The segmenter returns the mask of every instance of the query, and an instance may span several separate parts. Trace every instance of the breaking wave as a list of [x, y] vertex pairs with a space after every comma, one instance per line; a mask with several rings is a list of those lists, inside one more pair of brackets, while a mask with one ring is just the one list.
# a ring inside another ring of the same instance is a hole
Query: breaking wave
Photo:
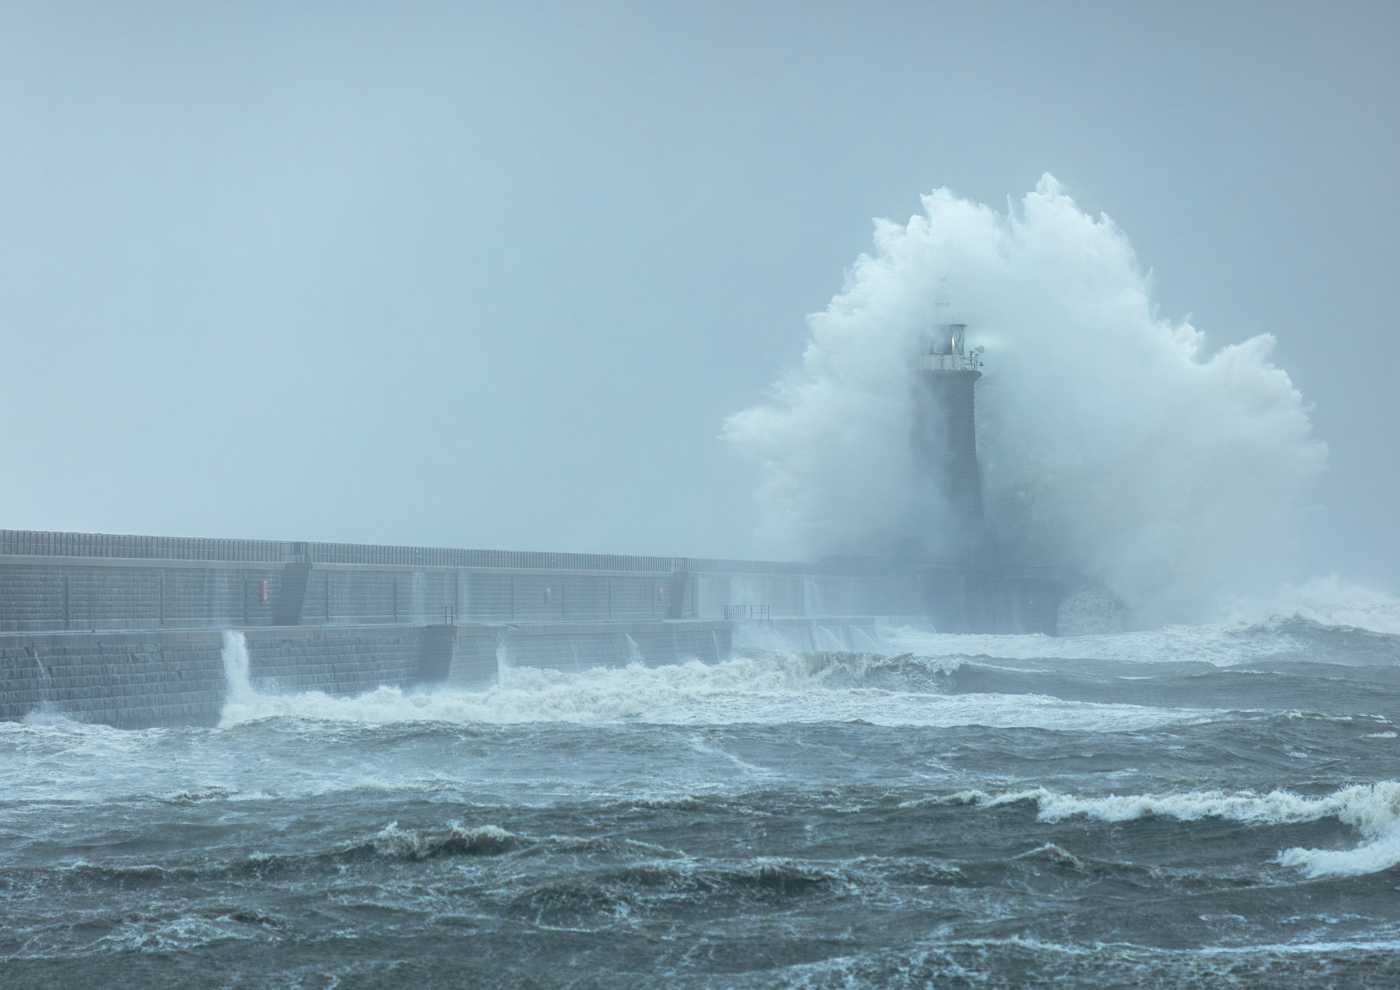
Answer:
[[1300, 608], [1291, 612], [1266, 612], [1215, 624], [1168, 626], [1146, 631], [1076, 636], [941, 634], [910, 627], [887, 629], [883, 643], [890, 651], [913, 653], [922, 657], [993, 656], [1008, 658], [1101, 658], [1133, 663], [1198, 661], [1226, 667], [1268, 657], [1303, 655], [1322, 662], [1400, 664], [1400, 601], [1378, 594], [1366, 604], [1339, 604], [1331, 608]]
[[1037, 802], [1039, 820], [1053, 822], [1080, 816], [1111, 823], [1126, 822], [1158, 817], [1190, 822], [1215, 817], [1254, 826], [1286, 825], [1332, 818], [1356, 829], [1366, 841], [1349, 851], [1294, 848], [1279, 852], [1278, 863], [1303, 869], [1309, 876], [1370, 874], [1400, 864], [1400, 782], [1390, 781], [1351, 786], [1317, 798], [1278, 790], [1267, 793], [1210, 791], [1160, 794], [1085, 797], [1055, 793], [1044, 788], [993, 795], [978, 791], [963, 792], [947, 797], [947, 802], [994, 806], [1023, 801]]
[[372, 851], [378, 855], [409, 859], [420, 859], [442, 855], [497, 855], [518, 849], [527, 844], [526, 840], [498, 826], [466, 827], [455, 823], [442, 830], [400, 830], [394, 821], [367, 843], [355, 850]]
[[1315, 577], [1299, 586], [1287, 586], [1264, 602], [1236, 598], [1222, 601], [1222, 605], [1234, 620], [1258, 623], [1276, 623], [1285, 617], [1302, 620], [1322, 628], [1350, 628], [1385, 634], [1400, 635], [1400, 599], [1377, 589], [1344, 580], [1335, 574], [1323, 577]]

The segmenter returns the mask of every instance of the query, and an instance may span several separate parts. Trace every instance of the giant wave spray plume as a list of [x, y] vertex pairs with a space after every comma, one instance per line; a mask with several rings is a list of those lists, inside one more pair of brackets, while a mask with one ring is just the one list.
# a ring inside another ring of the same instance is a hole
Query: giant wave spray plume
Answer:
[[941, 521], [921, 510], [913, 451], [913, 356], [921, 334], [938, 321], [939, 296], [946, 285], [970, 343], [986, 347], [986, 374], [978, 388], [978, 442], [988, 527], [1003, 556], [1060, 566], [1096, 582], [1128, 607], [1141, 625], [1200, 619], [1218, 593], [1275, 581], [1288, 557], [1299, 489], [1325, 465], [1326, 447], [1313, 437], [1306, 404], [1285, 371], [1270, 362], [1275, 337], [1265, 334], [1210, 352], [1200, 330], [1159, 317], [1152, 302], [1152, 276], [1142, 271], [1127, 237], [1109, 218], [1086, 215], [1049, 174], [1006, 215], [941, 189], [923, 197], [924, 214], [903, 225], [877, 220], [874, 255], [861, 255], [826, 310], [808, 317], [811, 334], [800, 368], [776, 383], [772, 401], [729, 418], [726, 436], [764, 461], [767, 477], [760, 493], [763, 549], [782, 556], [938, 553]]
[[[625, 632], [610, 650], [579, 655], [567, 620], [545, 666], [516, 662], [512, 632], [499, 631], [494, 661], [432, 686], [394, 675], [356, 695], [355, 657], [296, 656], [327, 629], [224, 631], [224, 698], [218, 726], [117, 730], [46, 709], [0, 724], [0, 866], [6, 887], [0, 932], [6, 987], [283, 986], [292, 971], [315, 985], [701, 988], [1074, 987], [1400, 987], [1394, 902], [1400, 828], [1400, 602], [1323, 577], [1227, 622], [1090, 635], [944, 633], [896, 618], [856, 625], [836, 616], [727, 618], [732, 647], [710, 661], [657, 662]], [[780, 383], [774, 404], [733, 418], [730, 435], [768, 460], [768, 538], [791, 553], [987, 554], [976, 513], [943, 512], [928, 499], [939, 452], [913, 446], [941, 435], [915, 412], [913, 359], [944, 312], [944, 280], [986, 353], [980, 420], [987, 517], [1004, 560], [1052, 562], [1087, 579], [1068, 601], [1122, 598], [1142, 624], [1184, 616], [1282, 558], [1297, 488], [1324, 463], [1301, 400], [1261, 337], [1208, 354], [1197, 330], [1157, 319], [1127, 240], [1109, 221], [1088, 218], [1048, 178], [1008, 217], [939, 191], [908, 226], [880, 225], [876, 256], [861, 259], [828, 311], [815, 317], [803, 370]], [[429, 635], [404, 623], [371, 662], [400, 671]], [[10, 667], [45, 685], [33, 651], [10, 650]]]

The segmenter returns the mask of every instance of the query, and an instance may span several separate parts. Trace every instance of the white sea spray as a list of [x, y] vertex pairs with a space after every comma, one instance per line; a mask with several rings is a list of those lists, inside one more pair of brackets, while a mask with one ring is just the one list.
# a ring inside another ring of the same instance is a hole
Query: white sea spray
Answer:
[[246, 703], [256, 696], [251, 684], [249, 674], [249, 660], [245, 635], [242, 631], [226, 630], [223, 633], [222, 659], [228, 692], [228, 702], [233, 704]]
[[979, 445], [989, 522], [1004, 547], [1074, 568], [1103, 582], [1145, 624], [1197, 620], [1220, 590], [1272, 577], [1286, 558], [1294, 520], [1294, 495], [1325, 463], [1325, 447], [1313, 438], [1305, 404], [1284, 371], [1270, 364], [1274, 338], [1266, 334], [1212, 351], [1192, 324], [1161, 319], [1151, 301], [1151, 276], [1141, 270], [1126, 236], [1107, 218], [1088, 217], [1048, 174], [1023, 201], [1021, 214], [1002, 215], [941, 189], [923, 198], [924, 213], [905, 224], [877, 222], [874, 255], [859, 257], [827, 309], [808, 318], [811, 334], [800, 369], [776, 383], [772, 403], [731, 416], [726, 435], [765, 464], [762, 541], [771, 554], [804, 558], [834, 553], [931, 552], [940, 545], [936, 524], [915, 514], [910, 357], [924, 328], [935, 321], [936, 301], [946, 278], [958, 321], [969, 324], [969, 340], [987, 347], [985, 376], [978, 387]]

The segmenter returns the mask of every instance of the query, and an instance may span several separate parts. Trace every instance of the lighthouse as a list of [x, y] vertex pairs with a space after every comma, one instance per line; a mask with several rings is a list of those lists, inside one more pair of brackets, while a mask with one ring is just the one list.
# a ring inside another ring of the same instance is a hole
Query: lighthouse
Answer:
[[[916, 369], [914, 434], [915, 462], [924, 479], [921, 511], [927, 523], [926, 544], [942, 553], [958, 556], [974, 555], [984, 549], [986, 543], [975, 430], [975, 385], [980, 376], [982, 346], [968, 351], [965, 345], [966, 325], [949, 321], [933, 323], [922, 335]], [[940, 300], [939, 316], [951, 316], [946, 303]]]

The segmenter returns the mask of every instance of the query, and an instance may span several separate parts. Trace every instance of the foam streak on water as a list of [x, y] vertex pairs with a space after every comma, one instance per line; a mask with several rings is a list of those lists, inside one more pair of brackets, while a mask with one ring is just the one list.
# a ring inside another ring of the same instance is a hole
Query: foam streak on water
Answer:
[[[722, 664], [649, 667], [620, 655], [614, 668], [568, 673], [502, 665], [500, 683], [479, 692], [379, 690], [356, 698], [258, 692], [250, 687], [242, 637], [225, 637], [229, 698], [220, 727], [121, 732], [49, 715], [0, 727], [0, 962], [7, 986], [696, 987], [1124, 986], [1381, 987], [1400, 981], [1400, 923], [1394, 909], [1400, 830], [1400, 635], [1340, 623], [1317, 611], [1131, 634], [1082, 637], [948, 637], [916, 629], [888, 629], [868, 652], [799, 653], [776, 642]], [[1335, 615], [1386, 615], [1380, 599]]]

